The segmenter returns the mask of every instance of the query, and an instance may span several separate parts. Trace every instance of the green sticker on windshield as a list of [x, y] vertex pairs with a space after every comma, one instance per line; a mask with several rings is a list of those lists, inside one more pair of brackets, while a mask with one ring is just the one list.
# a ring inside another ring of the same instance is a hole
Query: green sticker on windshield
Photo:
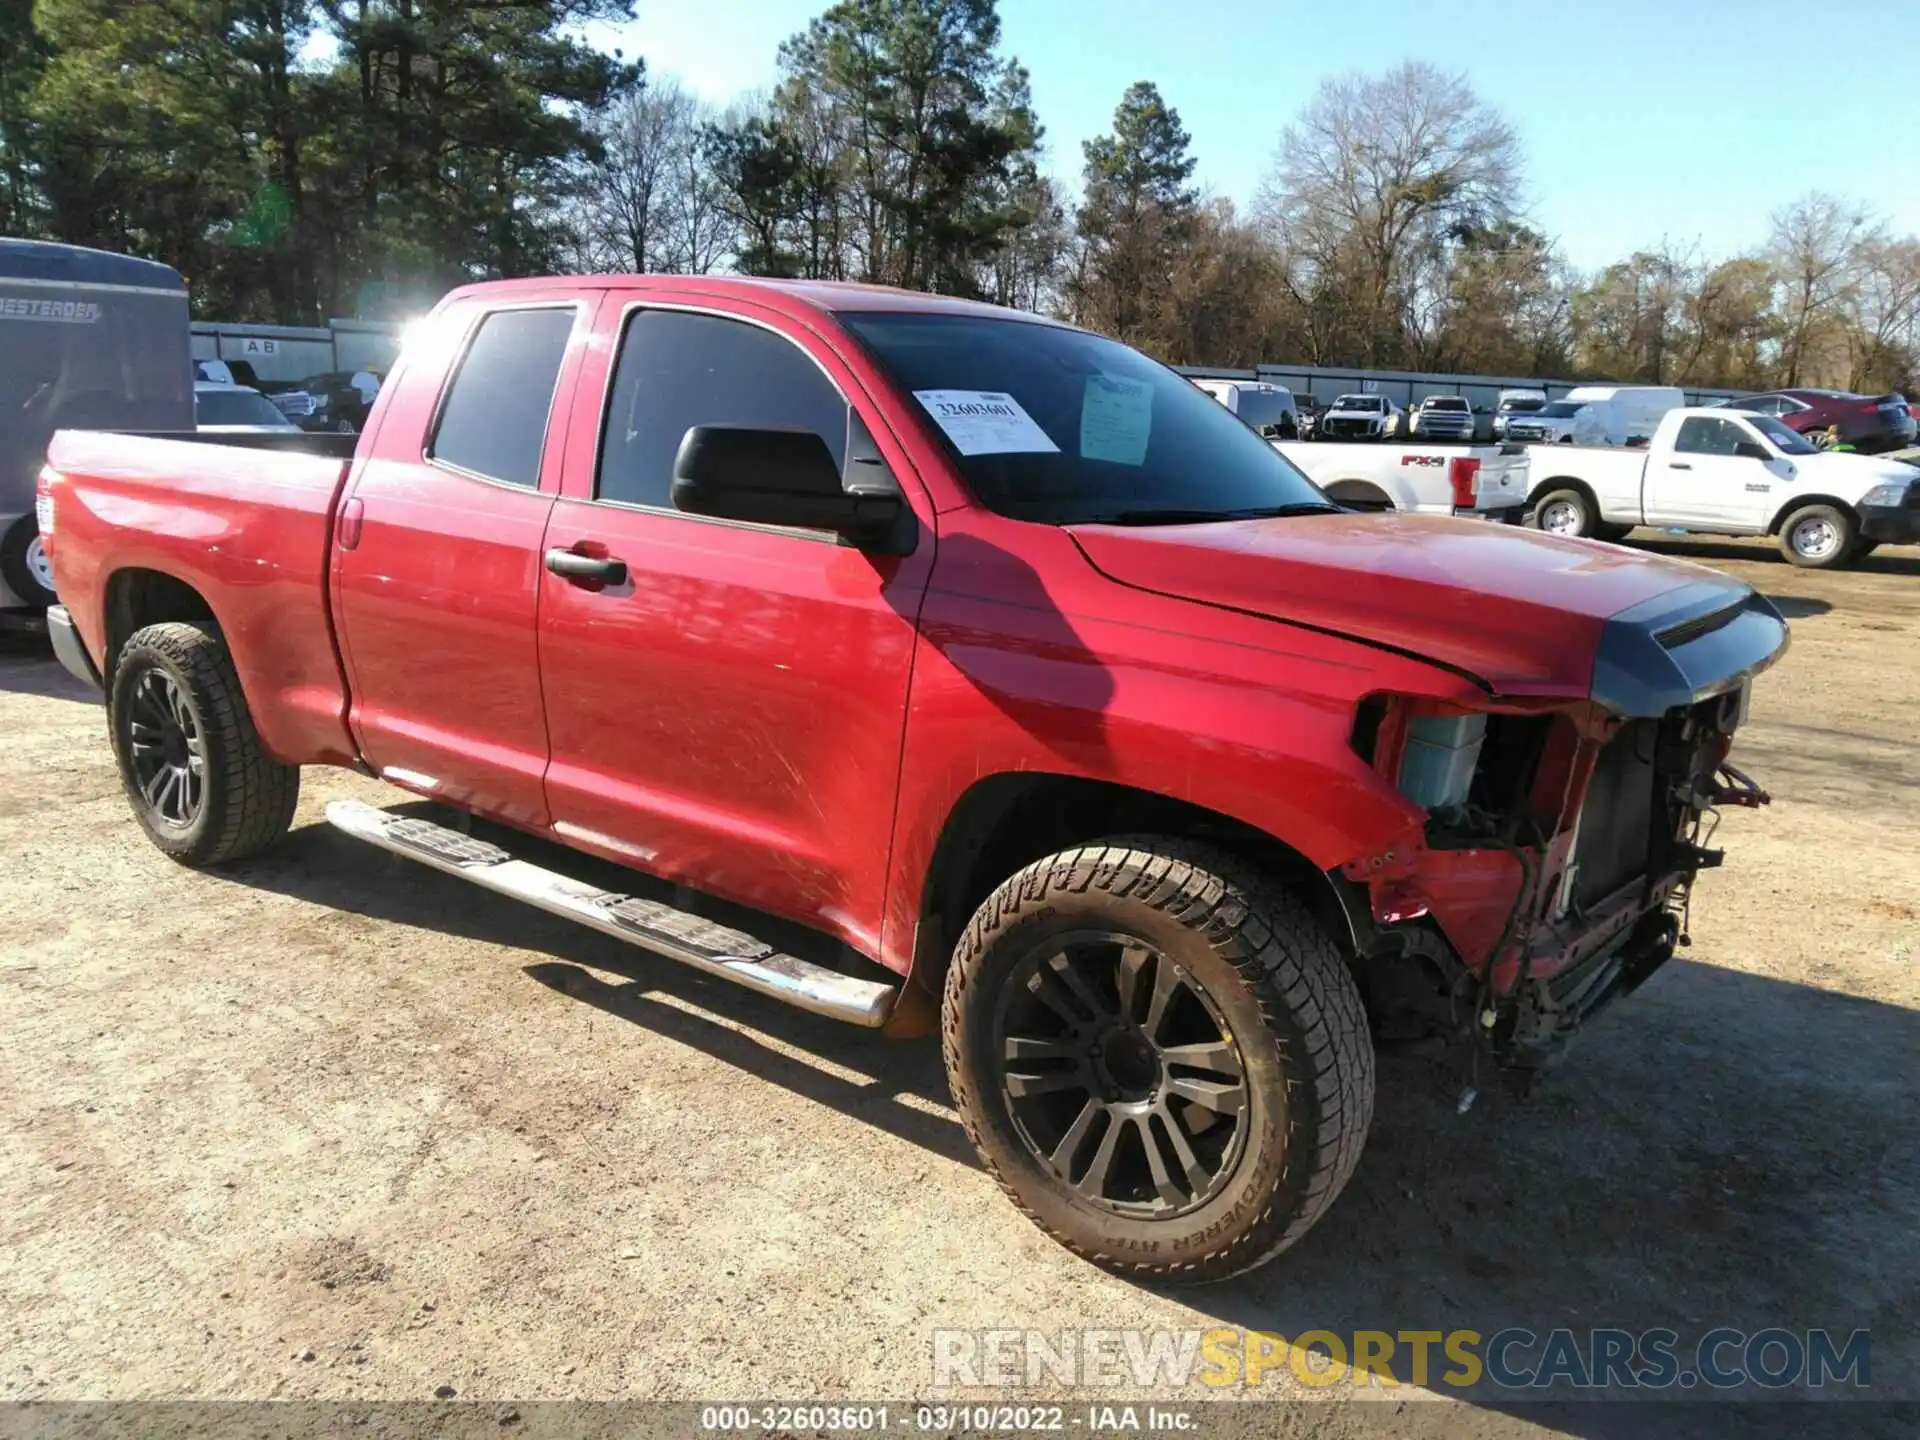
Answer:
[[1083, 458], [1133, 466], [1143, 465], [1150, 433], [1152, 416], [1152, 390], [1147, 382], [1098, 373], [1086, 379], [1079, 448]]

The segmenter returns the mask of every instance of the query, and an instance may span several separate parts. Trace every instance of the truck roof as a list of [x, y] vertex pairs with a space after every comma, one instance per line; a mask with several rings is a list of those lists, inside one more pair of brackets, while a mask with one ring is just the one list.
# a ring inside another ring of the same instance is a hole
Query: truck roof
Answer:
[[186, 292], [186, 282], [176, 270], [157, 262], [85, 247], [38, 241], [0, 239], [0, 281], [8, 280], [88, 287], [117, 287]]
[[448, 299], [478, 295], [510, 295], [521, 291], [588, 290], [669, 290], [679, 292], [699, 292], [742, 299], [782, 297], [824, 312], [852, 312], [895, 311], [970, 315], [1070, 328], [1048, 317], [961, 298], [856, 282], [751, 277], [635, 274], [600, 274], [576, 277], [549, 277], [476, 283], [450, 292]]

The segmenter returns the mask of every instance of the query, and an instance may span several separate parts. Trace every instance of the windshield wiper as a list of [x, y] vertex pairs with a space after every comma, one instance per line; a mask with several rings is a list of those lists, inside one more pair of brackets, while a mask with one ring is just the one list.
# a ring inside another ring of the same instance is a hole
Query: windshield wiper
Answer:
[[1342, 507], [1326, 502], [1300, 502], [1282, 505], [1221, 510], [1169, 508], [1131, 509], [1094, 517], [1075, 523], [1139, 526], [1209, 523], [1253, 519], [1278, 518], [1320, 513], [1340, 513]]

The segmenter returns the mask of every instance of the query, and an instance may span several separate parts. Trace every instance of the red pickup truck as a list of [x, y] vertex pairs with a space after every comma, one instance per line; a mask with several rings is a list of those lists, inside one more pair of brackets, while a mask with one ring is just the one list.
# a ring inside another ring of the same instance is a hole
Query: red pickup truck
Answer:
[[[700, 278], [604, 277], [487, 284], [454, 292], [409, 340], [360, 437], [188, 438], [65, 432], [53, 441], [39, 502], [61, 602], [49, 623], [63, 662], [107, 690], [111, 736], [135, 815], [158, 847], [191, 866], [237, 862], [273, 844], [292, 820], [302, 765], [346, 765], [503, 826], [488, 831], [337, 801], [328, 820], [376, 845], [796, 1004], [902, 1035], [940, 1031], [958, 1110], [984, 1161], [1017, 1204], [1076, 1253], [1129, 1274], [1209, 1281], [1249, 1268], [1296, 1241], [1348, 1181], [1371, 1119], [1375, 1039], [1453, 1038], [1522, 1068], [1544, 1064], [1588, 1018], [1670, 958], [1715, 807], [1765, 798], [1726, 761], [1752, 677], [1783, 652], [1787, 627], [1762, 596], [1718, 573], [1608, 546], [1460, 519], [1355, 513], [1333, 504], [1262, 438], [1178, 375], [1111, 341], [1025, 313], [858, 286]], [[670, 881], [613, 892], [570, 876], [525, 833]]]

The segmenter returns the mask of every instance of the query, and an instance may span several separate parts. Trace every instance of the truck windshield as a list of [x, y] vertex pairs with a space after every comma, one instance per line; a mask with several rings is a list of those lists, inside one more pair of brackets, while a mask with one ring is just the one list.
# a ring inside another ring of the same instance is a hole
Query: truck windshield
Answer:
[[1795, 455], [1804, 455], [1816, 453], [1816, 448], [1801, 435], [1774, 417], [1761, 415], [1751, 415], [1746, 417], [1748, 423], [1784, 454]]
[[1332, 408], [1339, 410], [1379, 413], [1383, 407], [1382, 397], [1362, 394], [1360, 395], [1344, 395], [1337, 398]]
[[1557, 401], [1543, 406], [1536, 413], [1545, 418], [1569, 418], [1578, 414], [1588, 402]]
[[971, 315], [895, 312], [840, 313], [838, 320], [869, 352], [938, 439], [981, 504], [1011, 518], [1049, 524], [1099, 523], [1170, 524], [1337, 510], [1313, 484], [1254, 431], [1183, 377], [1116, 342], [1065, 327]]

